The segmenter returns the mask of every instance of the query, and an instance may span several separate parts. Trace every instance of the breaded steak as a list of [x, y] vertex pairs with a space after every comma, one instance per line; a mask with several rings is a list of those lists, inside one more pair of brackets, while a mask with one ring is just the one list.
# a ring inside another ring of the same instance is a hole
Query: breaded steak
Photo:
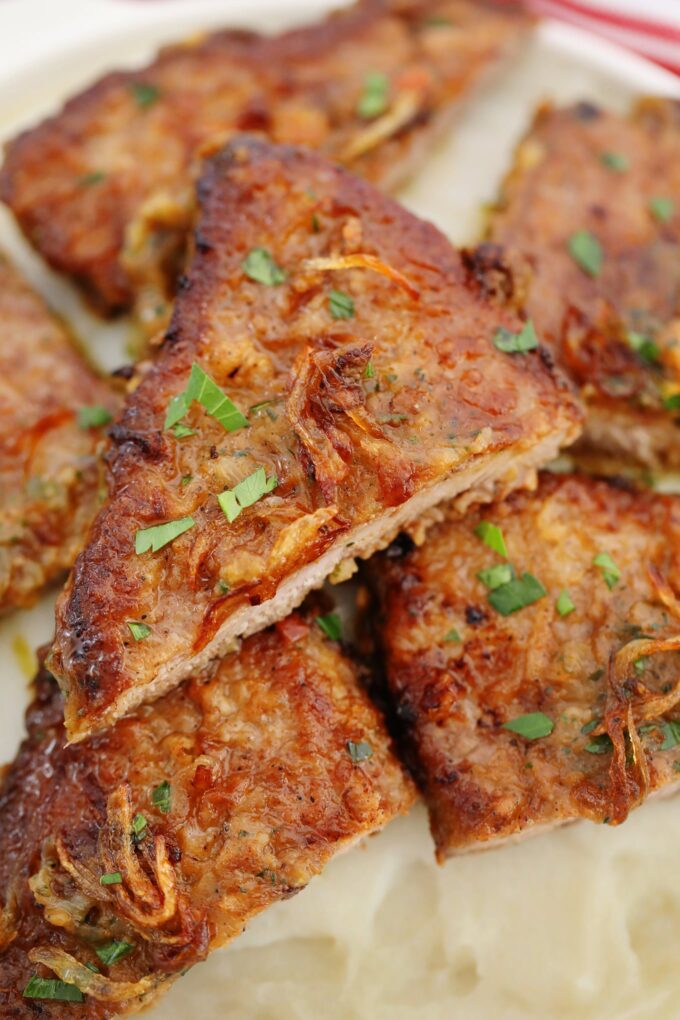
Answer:
[[311, 617], [294, 616], [245, 642], [240, 652], [225, 659], [211, 678], [197, 677], [100, 736], [76, 746], [64, 747], [62, 704], [56, 683], [44, 669], [38, 676], [36, 696], [27, 716], [28, 734], [0, 789], [0, 1012], [10, 1018], [86, 1016], [98, 1020], [141, 1009], [166, 989], [175, 977], [239, 934], [252, 915], [301, 890], [335, 854], [409, 809], [415, 794], [393, 753], [381, 719], [360, 686], [354, 665]]
[[533, 274], [527, 305], [540, 339], [549, 345], [580, 387], [590, 411], [584, 436], [586, 444], [629, 456], [652, 467], [680, 467], [680, 142], [680, 104], [671, 100], [642, 100], [628, 118], [606, 113], [584, 102], [567, 109], [543, 108], [517, 151], [515, 165], [504, 184], [498, 210], [491, 216], [490, 239], [528, 258]]
[[0, 614], [13, 607], [31, 605], [43, 586], [70, 568], [83, 544], [86, 532], [99, 504], [97, 453], [104, 437], [104, 426], [119, 404], [114, 392], [87, 365], [60, 322], [56, 319], [0, 252]]
[[315, 147], [389, 189], [408, 176], [457, 103], [522, 37], [532, 23], [526, 15], [485, 0], [364, 0], [316, 24], [272, 37], [241, 31], [223, 31], [164, 49], [147, 68], [110, 74], [67, 103], [63, 110], [10, 143], [0, 181], [0, 196], [11, 207], [29, 239], [53, 266], [74, 276], [104, 312], [130, 307], [133, 287], [120, 259], [127, 238], [137, 247], [135, 223], [149, 216], [155, 227], [144, 257], [172, 276], [177, 252], [164, 233], [186, 229], [181, 209], [188, 196], [194, 158], [200, 146], [240, 130], [262, 132], [273, 140]]
[[579, 818], [618, 825], [647, 794], [680, 780], [680, 692], [678, 664], [680, 638], [680, 501], [675, 497], [629, 491], [584, 476], [543, 476], [537, 493], [514, 493], [505, 501], [435, 526], [419, 549], [398, 542], [367, 566], [379, 600], [378, 634], [385, 653], [387, 681], [408, 750], [428, 804], [438, 857], [483, 848]]
[[[402, 526], [446, 498], [489, 499], [495, 488], [513, 487], [579, 433], [580, 413], [572, 394], [538, 349], [509, 354], [505, 348], [527, 332], [512, 303], [512, 282], [501, 263], [455, 252], [443, 236], [368, 185], [310, 151], [238, 139], [205, 164], [194, 253], [162, 351], [128, 401], [120, 422], [111, 432], [110, 494], [60, 601], [52, 667], [67, 694], [66, 721], [71, 740], [108, 723], [141, 701], [158, 696], [229, 647], [235, 637], [256, 631], [284, 615], [345, 562], [386, 545]], [[127, 620], [142, 619], [152, 630], [145, 642], [130, 643]]]

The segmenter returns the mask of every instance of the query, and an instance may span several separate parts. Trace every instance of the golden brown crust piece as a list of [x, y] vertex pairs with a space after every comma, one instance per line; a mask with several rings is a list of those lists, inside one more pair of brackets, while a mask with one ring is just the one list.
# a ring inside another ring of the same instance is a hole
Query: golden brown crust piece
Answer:
[[[335, 643], [325, 639], [313, 618], [293, 615], [273, 629], [246, 640], [240, 651], [223, 660], [212, 679], [196, 678], [92, 740], [65, 749], [61, 699], [53, 679], [44, 671], [39, 674], [36, 699], [28, 713], [28, 734], [0, 792], [0, 1009], [3, 1017], [55, 1017], [73, 1016], [73, 1003], [27, 1000], [21, 995], [31, 975], [66, 978], [86, 992], [86, 1016], [99, 1020], [143, 1007], [183, 971], [238, 934], [252, 915], [301, 890], [335, 853], [409, 809], [415, 794], [393, 753], [382, 720], [359, 684], [356, 668]], [[134, 946], [108, 967], [99, 954], [114, 941]], [[120, 876], [120, 882], [101, 885], [101, 875]], [[98, 966], [99, 975], [84, 968], [87, 963]]]
[[[651, 466], [680, 467], [680, 435], [677, 422], [680, 406], [680, 104], [671, 100], [642, 100], [628, 118], [605, 112], [583, 102], [567, 109], [542, 108], [516, 153], [515, 166], [504, 183], [500, 204], [490, 221], [490, 239], [528, 258], [534, 273], [527, 305], [541, 339], [548, 343], [583, 391], [590, 411], [584, 439], [593, 446], [632, 457]], [[569, 251], [570, 239], [585, 231], [601, 246], [601, 267], [583, 269]]]
[[[68, 692], [66, 714], [69, 736], [79, 738], [145, 699], [158, 696], [208, 660], [222, 654], [235, 635], [253, 632], [285, 614], [344, 560], [385, 545], [407, 519], [418, 517], [432, 504], [473, 489], [477, 498], [489, 498], [494, 486], [519, 484], [524, 470], [550, 458], [558, 445], [576, 436], [581, 416], [570, 392], [537, 350], [525, 355], [502, 354], [491, 341], [499, 325], [520, 331], [518, 313], [489, 292], [512, 287], [501, 263], [460, 256], [439, 233], [361, 181], [310, 152], [243, 139], [208, 161], [200, 186], [202, 209], [196, 232], [196, 252], [161, 353], [129, 400], [120, 424], [112, 432], [110, 502], [102, 512], [60, 602], [52, 668]], [[194, 432], [182, 439], [163, 429], [170, 401], [186, 388], [193, 361], [198, 363], [248, 417], [247, 427], [229, 432], [195, 402], [181, 421]], [[216, 497], [258, 471], [279, 483], [229, 522]], [[189, 516], [194, 525], [160, 552], [135, 553], [136, 531]], [[287, 274], [273, 286], [248, 278], [243, 263], [257, 249], [267, 265]], [[145, 642], [131, 643], [127, 621], [142, 620], [153, 629]]]
[[[249, 32], [222, 31], [187, 44], [167, 47], [147, 69], [112, 73], [69, 102], [63, 111], [10, 143], [0, 181], [0, 196], [13, 210], [29, 239], [53, 266], [74, 276], [105, 312], [128, 308], [132, 297], [129, 280], [119, 260], [127, 231], [147, 202], [182, 196], [190, 181], [192, 160], [201, 144], [237, 131], [265, 132], [273, 141], [314, 146], [375, 182], [391, 188], [408, 174], [443, 116], [527, 31], [532, 21], [524, 14], [484, 0], [424, 0], [417, 2], [366, 0], [311, 26], [270, 38]], [[369, 74], [388, 76], [388, 103], [366, 107], [363, 118], [358, 111]]]
[[99, 504], [97, 452], [103, 439], [103, 427], [79, 428], [77, 417], [80, 408], [98, 405], [113, 413], [118, 404], [115, 394], [87, 365], [62, 325], [52, 316], [40, 297], [34, 293], [0, 252], [0, 614], [13, 607], [31, 605], [42, 587], [70, 568], [83, 545], [85, 534]]
[[[385, 653], [388, 684], [428, 804], [439, 857], [489, 846], [579, 818], [616, 824], [648, 793], [680, 780], [680, 727], [678, 673], [680, 622], [676, 592], [680, 591], [680, 503], [677, 498], [627, 490], [582, 476], [543, 476], [537, 493], [513, 493], [506, 501], [433, 528], [424, 546], [409, 550], [398, 543], [368, 566], [381, 606], [378, 630]], [[489, 603], [489, 589], [478, 576], [479, 572], [511, 561], [518, 576], [527, 571], [540, 581], [548, 594], [505, 617]], [[503, 726], [531, 713], [543, 713], [555, 728], [531, 740]], [[483, 519], [501, 528], [509, 559], [490, 548], [474, 531]], [[600, 554], [608, 553], [616, 568], [594, 564]], [[575, 607], [571, 613], [563, 597], [559, 613], [556, 602], [564, 590]]]

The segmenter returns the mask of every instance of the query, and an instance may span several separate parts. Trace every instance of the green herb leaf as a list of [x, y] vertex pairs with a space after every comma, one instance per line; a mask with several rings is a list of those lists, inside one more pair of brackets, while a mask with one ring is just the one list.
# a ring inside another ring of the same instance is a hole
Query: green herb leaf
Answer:
[[599, 719], [595, 718], [582, 726], [580, 731], [583, 735], [587, 735], [593, 731], [597, 726], [599, 722]]
[[478, 579], [489, 589], [493, 591], [510, 582], [516, 576], [513, 567], [509, 564], [498, 564], [489, 568], [483, 569], [477, 573]]
[[129, 87], [136, 102], [139, 107], [145, 109], [154, 105], [160, 97], [160, 91], [158, 87], [150, 83], [142, 82], [133, 82]]
[[553, 732], [554, 725], [553, 721], [546, 715], [542, 712], [534, 712], [528, 714], [522, 715], [503, 724], [503, 728], [518, 734], [528, 740], [538, 739], [549, 735]]
[[563, 617], [568, 615], [575, 610], [575, 606], [567, 590], [562, 590], [556, 601], [556, 609], [559, 615]]
[[603, 165], [610, 169], [620, 173], [627, 171], [630, 165], [628, 157], [623, 153], [611, 151], [605, 151], [600, 154], [600, 159]]
[[131, 836], [133, 843], [138, 844], [146, 837], [148, 823], [146, 818], [141, 813], [137, 813], [132, 820], [131, 825]]
[[608, 734], [604, 733], [594, 737], [592, 741], [585, 746], [585, 751], [594, 754], [605, 754], [610, 752], [613, 748], [612, 742]]
[[182, 487], [184, 487], [188, 485], [192, 480], [193, 476], [191, 475], [186, 475], [181, 478], [180, 483]]
[[499, 327], [496, 331], [492, 339], [494, 346], [499, 350], [505, 353], [524, 353], [538, 348], [538, 341], [533, 323], [530, 318], [518, 333], [514, 333], [504, 327]]
[[433, 15], [423, 19], [421, 23], [422, 27], [450, 27], [453, 23], [450, 18], [443, 16]]
[[78, 180], [79, 185], [83, 187], [90, 187], [102, 182], [106, 178], [106, 174], [101, 171], [94, 171], [81, 175]]
[[242, 269], [251, 280], [269, 286], [277, 286], [285, 282], [286, 272], [278, 265], [268, 250], [261, 247], [256, 247], [251, 250], [241, 264]]
[[461, 643], [462, 639], [457, 629], [453, 628], [447, 632], [443, 639], [444, 642]]
[[671, 720], [663, 723], [662, 728], [664, 735], [664, 740], [661, 746], [660, 750], [667, 750], [676, 746], [680, 741], [680, 721]]
[[646, 656], [642, 656], [637, 659], [633, 662], [634, 669], [637, 675], [641, 675], [645, 672], [649, 665], [649, 658]]
[[676, 205], [674, 200], [670, 197], [658, 196], [653, 196], [649, 202], [649, 209], [651, 214], [656, 221], [662, 223], [666, 223], [670, 221], [675, 213]]
[[100, 884], [104, 886], [108, 885], [121, 884], [122, 882], [122, 876], [120, 872], [111, 873], [103, 874], [100, 878]]
[[141, 641], [147, 638], [151, 633], [151, 628], [142, 622], [131, 621], [127, 621], [127, 624], [132, 635], [135, 641]]
[[266, 476], [264, 467], [260, 466], [255, 472], [248, 476], [231, 489], [220, 493], [217, 498], [220, 506], [228, 520], [231, 524], [238, 517], [245, 508], [252, 505], [265, 495], [271, 492], [279, 484], [276, 476]]
[[582, 270], [592, 277], [598, 276], [601, 270], [603, 259], [603, 252], [600, 242], [592, 233], [583, 230], [575, 233], [568, 239], [568, 248], [572, 257]]
[[125, 941], [119, 941], [113, 940], [95, 949], [97, 955], [105, 966], [111, 966], [130, 953], [135, 948], [135, 944]]
[[373, 755], [373, 750], [371, 744], [366, 741], [347, 741], [346, 748], [353, 764], [358, 764], [370, 759]]
[[75, 1002], [84, 1002], [84, 995], [75, 985], [69, 984], [57, 979], [45, 979], [33, 974], [23, 991], [23, 997], [49, 1000]]
[[611, 557], [607, 552], [603, 552], [596, 555], [593, 559], [593, 565], [599, 567], [604, 580], [610, 590], [614, 588], [620, 579], [620, 570]]
[[384, 73], [372, 72], [365, 76], [363, 91], [357, 104], [357, 114], [364, 119], [373, 119], [386, 111], [389, 104], [389, 91], [390, 85], [388, 77]]
[[195, 522], [191, 515], [180, 519], [143, 529], [138, 529], [135, 535], [135, 553], [140, 555], [150, 550], [155, 553], [194, 526]]
[[153, 804], [158, 808], [161, 813], [169, 813], [171, 809], [171, 785], [168, 780], [163, 780], [160, 784], [153, 789], [151, 799]]
[[78, 411], [77, 419], [78, 427], [84, 430], [100, 427], [111, 422], [113, 417], [110, 411], [105, 407], [100, 405], [82, 406]]
[[165, 431], [173, 428], [188, 411], [191, 403], [195, 401], [201, 405], [209, 416], [215, 418], [228, 432], [233, 432], [248, 425], [248, 421], [231, 400], [214, 381], [197, 363], [193, 363], [188, 384], [185, 390], [170, 400], [164, 425]]
[[337, 613], [331, 613], [324, 615], [316, 616], [316, 622], [326, 636], [333, 640], [340, 640], [342, 636], [342, 623], [340, 617]]
[[173, 435], [178, 439], [189, 437], [196, 434], [196, 430], [190, 428], [180, 423], [176, 423], [172, 428]]
[[375, 374], [373, 363], [369, 360], [364, 370], [364, 378], [369, 379], [374, 378]]
[[515, 578], [488, 593], [487, 598], [491, 605], [505, 617], [537, 601], [547, 594], [546, 588], [530, 573], [525, 573], [519, 578]]
[[628, 331], [626, 335], [627, 340], [630, 346], [642, 359], [651, 364], [658, 361], [661, 353], [658, 345], [649, 337], [635, 331]]
[[667, 410], [676, 410], [680, 408], [680, 393], [675, 393], [662, 399], [663, 406]]
[[329, 295], [329, 306], [331, 314], [334, 319], [348, 319], [353, 317], [355, 313], [354, 302], [352, 298], [343, 292], [331, 288]]
[[508, 557], [507, 549], [502, 531], [498, 526], [487, 521], [481, 521], [474, 529], [475, 535], [481, 539], [485, 544], [505, 558]]

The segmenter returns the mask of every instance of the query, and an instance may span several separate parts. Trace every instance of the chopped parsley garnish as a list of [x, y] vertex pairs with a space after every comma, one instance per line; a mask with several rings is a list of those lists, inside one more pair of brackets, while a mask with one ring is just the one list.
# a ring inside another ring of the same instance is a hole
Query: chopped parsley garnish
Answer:
[[69, 984], [57, 979], [45, 979], [33, 974], [23, 991], [23, 997], [39, 999], [74, 1002], [84, 1002], [84, 995], [75, 985]]
[[675, 213], [676, 206], [675, 202], [672, 198], [663, 196], [653, 196], [649, 202], [649, 209], [651, 214], [656, 221], [660, 223], [666, 223], [670, 221]]
[[596, 555], [593, 559], [593, 565], [599, 567], [605, 582], [610, 590], [614, 588], [620, 579], [620, 570], [611, 557], [608, 552], [603, 552]]
[[108, 943], [95, 949], [97, 955], [105, 966], [111, 966], [130, 953], [135, 948], [134, 944], [123, 940], [119, 941], [113, 940]]
[[599, 721], [596, 717], [585, 724], [581, 728], [581, 734], [586, 735], [590, 734], [597, 726]]
[[424, 27], [447, 27], [452, 25], [453, 23], [450, 18], [438, 15], [433, 15], [424, 19], [421, 23]]
[[347, 740], [346, 749], [354, 765], [358, 764], [371, 758], [373, 754], [373, 750], [371, 744], [366, 741], [360, 741], [356, 742]]
[[357, 104], [357, 114], [364, 119], [372, 119], [382, 114], [387, 110], [389, 103], [389, 89], [390, 85], [388, 77], [384, 74], [379, 72], [371, 72], [365, 76], [363, 91]]
[[498, 564], [489, 568], [483, 569], [477, 573], [477, 577], [486, 587], [492, 591], [510, 582], [515, 575], [513, 567], [509, 564]]
[[138, 844], [146, 837], [148, 823], [146, 818], [141, 813], [137, 813], [132, 820], [131, 825], [131, 836], [133, 843]]
[[598, 276], [601, 270], [603, 259], [603, 251], [599, 240], [590, 232], [583, 230], [575, 233], [568, 239], [568, 248], [572, 257], [582, 270], [592, 277]]
[[326, 636], [332, 640], [340, 640], [342, 636], [342, 623], [340, 617], [337, 613], [330, 613], [316, 617], [316, 622]]
[[145, 109], [154, 105], [160, 97], [160, 91], [157, 86], [150, 83], [142, 82], [133, 82], [129, 87], [136, 102], [139, 107]]
[[161, 813], [169, 813], [171, 808], [171, 785], [168, 780], [163, 780], [160, 784], [153, 789], [151, 797], [152, 803], [158, 808]]
[[191, 515], [183, 518], [147, 528], [137, 530], [135, 536], [135, 553], [140, 555], [150, 550], [155, 553], [194, 526], [195, 522]]
[[142, 622], [132, 621], [127, 621], [128, 627], [135, 641], [141, 641], [147, 638], [151, 633], [151, 628]]
[[563, 617], [568, 615], [575, 610], [575, 606], [567, 590], [562, 590], [559, 595], [556, 601], [556, 609], [559, 615]]
[[172, 426], [172, 432], [176, 439], [186, 438], [196, 434], [196, 430], [190, 428], [179, 422]]
[[189, 380], [185, 390], [170, 400], [164, 425], [165, 431], [174, 427], [187, 413], [191, 404], [195, 401], [201, 405], [208, 415], [216, 419], [226, 431], [233, 432], [248, 425], [248, 421], [231, 400], [206, 372], [197, 363], [193, 363]]
[[503, 724], [503, 728], [508, 730], [521, 736], [528, 740], [533, 740], [548, 736], [552, 733], [554, 726], [553, 721], [546, 715], [542, 712], [534, 712], [519, 716]]
[[663, 405], [666, 410], [675, 410], [680, 409], [680, 393], [676, 393], [662, 398]]
[[629, 169], [630, 162], [627, 156], [623, 153], [611, 151], [605, 151], [600, 154], [600, 159], [603, 165], [610, 169], [620, 173], [625, 172]]
[[649, 658], [646, 656], [642, 656], [635, 660], [633, 664], [636, 675], [642, 675], [646, 670], [649, 666]]
[[605, 733], [597, 736], [585, 746], [585, 751], [594, 754], [605, 754], [611, 751], [613, 747], [611, 738]]
[[286, 272], [277, 264], [269, 251], [261, 247], [256, 247], [251, 250], [241, 264], [242, 269], [251, 280], [269, 286], [277, 286], [285, 282]]
[[191, 475], [186, 475], [181, 478], [180, 483], [182, 487], [184, 487], [188, 485], [192, 480], [193, 476]]
[[264, 467], [260, 466], [255, 472], [248, 476], [231, 489], [220, 493], [217, 497], [220, 507], [231, 524], [245, 508], [252, 505], [265, 495], [271, 492], [279, 484], [276, 476], [266, 476]]
[[120, 872], [111, 873], [103, 874], [100, 878], [100, 884], [104, 886], [108, 885], [121, 884], [122, 882], [122, 876]]
[[538, 348], [538, 342], [533, 322], [529, 319], [517, 334], [504, 327], [499, 327], [491, 340], [497, 349], [505, 353], [524, 353]]
[[664, 735], [664, 740], [660, 749], [665, 750], [671, 749], [680, 743], [680, 721], [668, 721], [663, 723], [662, 728]]
[[642, 359], [651, 364], [657, 362], [660, 356], [660, 348], [652, 339], [645, 335], [635, 331], [628, 331], [626, 335], [627, 340], [630, 346]]
[[547, 594], [546, 588], [530, 573], [524, 573], [521, 577], [513, 579], [489, 592], [487, 598], [491, 605], [504, 616], [509, 615], [536, 602]]
[[373, 363], [369, 360], [364, 370], [364, 378], [369, 379], [374, 378], [375, 374]]
[[329, 293], [329, 306], [331, 314], [334, 319], [348, 319], [353, 317], [355, 313], [354, 302], [350, 296], [336, 289], [331, 289]]
[[461, 643], [462, 639], [457, 629], [453, 628], [447, 632], [443, 639], [444, 642], [457, 643]]
[[475, 535], [481, 539], [485, 544], [505, 558], [509, 557], [508, 555], [502, 530], [496, 525], [487, 521], [481, 521], [474, 529]]
[[105, 407], [101, 405], [92, 405], [79, 408], [77, 418], [78, 427], [84, 430], [94, 428], [98, 428], [111, 422], [113, 417], [110, 411]]
[[79, 185], [85, 187], [90, 187], [102, 182], [106, 178], [106, 174], [101, 171], [92, 171], [81, 176], [78, 181]]

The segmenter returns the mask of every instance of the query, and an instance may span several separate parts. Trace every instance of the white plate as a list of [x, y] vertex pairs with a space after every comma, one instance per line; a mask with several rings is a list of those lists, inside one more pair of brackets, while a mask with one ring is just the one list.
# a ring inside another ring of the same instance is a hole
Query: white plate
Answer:
[[[677, 1016], [680, 991], [680, 884], [677, 865], [680, 830], [679, 806], [673, 801], [649, 804], [619, 830], [583, 824], [491, 853], [462, 859], [437, 869], [422, 809], [334, 863], [301, 896], [273, 908], [253, 922], [245, 936], [184, 978], [149, 1016], [166, 1020], [313, 1020], [547, 1020], [665, 1020]], [[515, 142], [538, 101], [587, 98], [624, 110], [636, 93], [653, 92], [680, 95], [679, 81], [639, 59], [574, 29], [545, 22], [520, 64], [471, 103], [455, 131], [402, 196], [409, 208], [430, 219], [458, 243], [470, 242], [479, 228], [481, 205], [492, 199]], [[308, 18], [328, 4], [285, 10], [230, 3], [228, 17], [217, 3], [85, 4], [70, 1], [45, 8], [46, 30], [23, 60], [17, 50], [23, 24], [40, 4], [0, 6], [0, 138], [57, 107], [69, 93], [110, 67], [143, 62], [159, 43], [225, 21], [269, 29]], [[0, 761], [12, 757], [22, 734], [22, 715], [28, 695], [27, 650], [52, 636], [52, 598], [47, 596], [35, 610], [15, 614], [0, 626], [0, 660], [3, 676], [3, 709], [0, 719]], [[23, 242], [5, 211], [0, 216], [0, 241], [57, 309], [68, 316], [101, 364], [112, 368], [125, 360], [129, 324], [104, 325], [89, 315], [68, 283], [49, 272]], [[55, 8], [69, 31], [59, 31]], [[15, 32], [1, 30], [15, 16]]]

